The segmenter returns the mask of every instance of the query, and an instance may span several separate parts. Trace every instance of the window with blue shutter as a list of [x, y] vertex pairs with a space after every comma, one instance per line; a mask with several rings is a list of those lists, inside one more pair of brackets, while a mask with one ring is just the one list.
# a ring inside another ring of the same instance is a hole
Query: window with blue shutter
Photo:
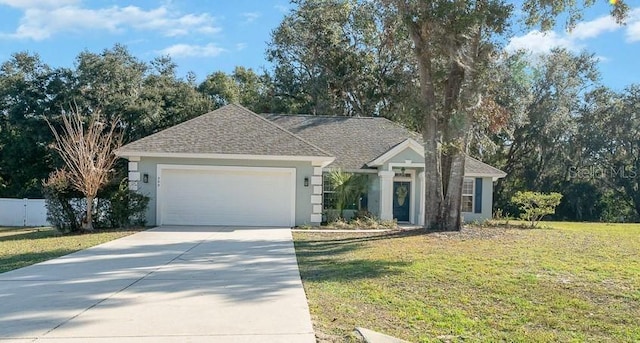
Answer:
[[474, 180], [470, 178], [465, 178], [463, 182], [462, 191], [462, 200], [461, 211], [469, 213], [473, 212], [474, 200]]
[[481, 178], [476, 178], [475, 181], [475, 201], [474, 212], [477, 213], [482, 213], [482, 193], [483, 179]]

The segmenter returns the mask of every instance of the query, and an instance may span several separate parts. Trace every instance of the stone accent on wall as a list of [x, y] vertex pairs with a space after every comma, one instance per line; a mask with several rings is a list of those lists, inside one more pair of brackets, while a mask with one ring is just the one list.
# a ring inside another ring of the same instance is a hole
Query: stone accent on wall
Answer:
[[319, 225], [322, 221], [322, 167], [313, 167], [313, 174], [311, 178], [311, 184], [313, 188], [311, 197], [312, 211], [310, 221], [312, 225]]
[[140, 180], [140, 173], [138, 170], [138, 162], [136, 161], [131, 162], [131, 160], [128, 164], [128, 171], [129, 169], [128, 178], [128, 186], [129, 190], [136, 191], [138, 190], [138, 183]]
[[315, 175], [311, 177], [311, 185], [322, 185], [322, 175], [316, 176]]
[[317, 195], [321, 195], [322, 193], [322, 186], [319, 186], [315, 185], [317, 186], [313, 186], [313, 193], [311, 194]]
[[321, 214], [322, 212], [322, 205], [316, 204], [311, 206], [313, 206], [313, 213], [316, 214]]

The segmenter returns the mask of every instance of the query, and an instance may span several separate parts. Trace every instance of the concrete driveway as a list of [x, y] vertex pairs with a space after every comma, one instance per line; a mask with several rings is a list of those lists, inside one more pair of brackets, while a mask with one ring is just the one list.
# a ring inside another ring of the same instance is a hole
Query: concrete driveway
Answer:
[[161, 227], [136, 234], [63, 257], [0, 275], [0, 339], [16, 342], [46, 341], [59, 342], [315, 342], [308, 306], [299, 275], [290, 230], [281, 228]]

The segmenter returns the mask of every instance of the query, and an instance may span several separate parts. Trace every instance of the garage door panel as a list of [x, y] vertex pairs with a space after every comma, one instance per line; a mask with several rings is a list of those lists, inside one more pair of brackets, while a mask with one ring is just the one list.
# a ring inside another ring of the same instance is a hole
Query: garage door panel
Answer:
[[259, 226], [292, 226], [295, 183], [295, 170], [280, 168], [228, 168], [214, 169], [168, 169], [162, 170], [159, 206], [161, 223], [165, 225], [236, 225]]

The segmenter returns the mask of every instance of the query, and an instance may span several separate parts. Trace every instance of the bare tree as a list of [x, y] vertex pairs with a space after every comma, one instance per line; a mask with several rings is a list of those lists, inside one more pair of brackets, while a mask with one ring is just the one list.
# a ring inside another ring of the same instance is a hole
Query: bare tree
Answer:
[[118, 119], [113, 119], [108, 125], [100, 121], [99, 113], [92, 115], [86, 125], [80, 112], [77, 108], [68, 115], [61, 116], [63, 124], [59, 133], [49, 121], [48, 124], [54, 135], [55, 140], [53, 147], [63, 159], [71, 185], [86, 197], [86, 215], [82, 222], [82, 228], [89, 231], [93, 230], [92, 217], [92, 206], [98, 192], [108, 181], [117, 157], [113, 152], [122, 145], [122, 135], [116, 131]]

